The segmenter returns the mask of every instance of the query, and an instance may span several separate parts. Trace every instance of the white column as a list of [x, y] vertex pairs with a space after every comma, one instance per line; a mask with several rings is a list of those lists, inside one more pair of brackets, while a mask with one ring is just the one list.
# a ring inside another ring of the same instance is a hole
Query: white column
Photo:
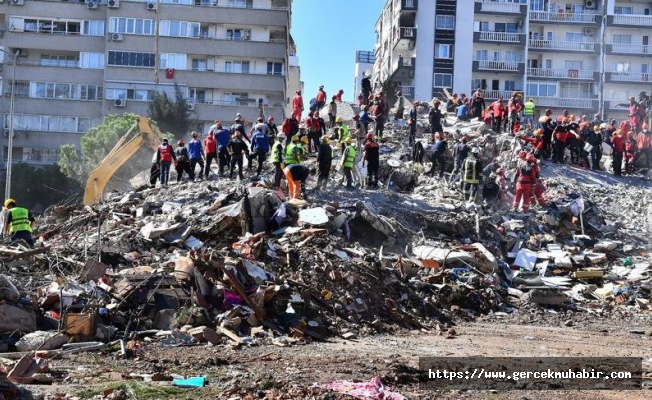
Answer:
[[414, 81], [415, 89], [415, 99], [428, 101], [432, 100], [434, 61], [435, 33], [435, 16], [436, 12], [435, 1], [419, 1], [416, 19], [417, 34], [416, 45], [416, 57]]
[[474, 11], [474, 0], [458, 0], [456, 7], [454, 58], [453, 92], [471, 94], [472, 72], [472, 60], [474, 56], [473, 41]]

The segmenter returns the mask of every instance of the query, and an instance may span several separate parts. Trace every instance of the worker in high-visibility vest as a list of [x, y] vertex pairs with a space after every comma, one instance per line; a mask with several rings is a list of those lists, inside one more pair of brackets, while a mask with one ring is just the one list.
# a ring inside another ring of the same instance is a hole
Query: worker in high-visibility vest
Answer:
[[276, 134], [277, 141], [273, 144], [269, 159], [269, 162], [273, 164], [275, 168], [274, 185], [275, 188], [278, 188], [284, 173], [283, 171], [284, 167], [284, 160], [285, 158], [283, 150], [283, 143], [286, 139], [286, 135], [282, 132]]
[[356, 152], [355, 148], [352, 144], [352, 140], [350, 136], [344, 140], [345, 146], [343, 153], [343, 173], [346, 178], [347, 182], [346, 188], [353, 188], [353, 176], [352, 171], [355, 161], [356, 156]]
[[524, 104], [523, 113], [524, 117], [523, 122], [523, 126], [525, 127], [534, 128], [534, 122], [535, 104], [533, 98], [529, 98], [527, 102]]
[[479, 157], [479, 148], [475, 147], [471, 150], [471, 154], [464, 160], [462, 172], [463, 192], [464, 198], [471, 202], [476, 202], [478, 188], [482, 174], [482, 166]]
[[31, 213], [28, 209], [21, 207], [17, 207], [15, 200], [10, 198], [5, 201], [4, 206], [6, 210], [5, 230], [4, 230], [6, 236], [10, 232], [12, 241], [23, 240], [32, 248], [34, 247], [34, 241], [32, 236], [33, 226], [35, 220]]

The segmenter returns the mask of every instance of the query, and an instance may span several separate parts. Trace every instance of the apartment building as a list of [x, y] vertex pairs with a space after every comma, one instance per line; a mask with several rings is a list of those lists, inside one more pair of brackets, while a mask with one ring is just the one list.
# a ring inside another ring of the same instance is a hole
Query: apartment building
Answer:
[[362, 81], [366, 75], [367, 76], [371, 77], [372, 71], [375, 61], [375, 55], [373, 51], [364, 51], [358, 50], [356, 52], [354, 68], [354, 82], [353, 91], [351, 96], [344, 96], [356, 101], [358, 96], [361, 92]]
[[[118, 0], [83, 1], [5, 0], [0, 2], [0, 44], [2, 51], [2, 96], [0, 104], [4, 117], [3, 156], [6, 160], [12, 81], [15, 75], [13, 125], [14, 129], [13, 160], [17, 162], [42, 163], [57, 162], [59, 145], [68, 143], [77, 144], [88, 128], [99, 124], [103, 115], [129, 112], [147, 116], [148, 103], [157, 91], [174, 96], [175, 84], [181, 89], [197, 122], [196, 129], [203, 130], [215, 120], [232, 121], [238, 111], [250, 121], [256, 119], [260, 109], [279, 120], [283, 117], [289, 88], [300, 85], [289, 80], [300, 80], [297, 72], [289, 74], [295, 54], [290, 34], [291, 0], [160, 0], [140, 1]], [[16, 66], [12, 61], [12, 54], [18, 54]]]
[[[642, 90], [652, 92], [652, 86], [648, 87], [650, 71], [650, 53], [649, 38], [652, 33], [651, 2], [639, 0], [461, 0], [456, 2], [420, 0], [414, 18], [415, 43], [410, 44], [410, 63], [415, 65], [414, 76], [420, 75], [425, 78], [409, 81], [422, 99], [439, 96], [444, 89], [469, 95], [477, 88], [485, 89], [487, 99], [509, 98], [513, 91], [523, 92], [527, 98], [533, 97], [541, 112], [548, 107], [557, 112], [566, 109], [577, 115], [599, 112], [606, 116], [620, 118], [626, 116], [627, 96], [638, 96]], [[387, 53], [386, 23], [401, 27], [402, 19], [389, 19], [386, 12], [394, 6], [394, 2], [388, 2], [376, 27], [379, 40], [376, 46], [377, 59], [373, 75], [381, 82], [388, 78], [400, 81], [401, 76], [383, 74], [383, 67], [403, 54], [396, 50]], [[427, 29], [420, 21], [420, 13], [434, 3], [435, 17]], [[434, 48], [434, 56], [420, 50]]]

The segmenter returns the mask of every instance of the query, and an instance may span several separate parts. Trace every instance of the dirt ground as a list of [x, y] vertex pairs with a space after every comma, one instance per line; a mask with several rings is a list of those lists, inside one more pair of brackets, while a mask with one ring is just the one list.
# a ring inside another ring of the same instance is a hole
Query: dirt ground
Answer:
[[[377, 375], [389, 386], [409, 399], [550, 399], [650, 399], [652, 395], [650, 389], [639, 391], [449, 391], [426, 391], [419, 387], [417, 366], [419, 356], [501, 356], [635, 356], [644, 358], [644, 371], [650, 371], [652, 335], [639, 333], [639, 327], [620, 327], [619, 333], [564, 327], [543, 327], [492, 322], [463, 324], [455, 327], [456, 336], [411, 332], [389, 336], [375, 336], [354, 340], [337, 339], [327, 343], [316, 343], [286, 347], [266, 346], [233, 348], [229, 346], [164, 348], [159, 344], [148, 345], [140, 357], [125, 360], [113, 353], [91, 353], [53, 360], [51, 366], [54, 375], [60, 377], [54, 386], [24, 386], [31, 394], [24, 398], [46, 399], [69, 398], [73, 395], [83, 398], [98, 398], [106, 390], [121, 388], [128, 394], [124, 399], [346, 399], [350, 397], [311, 387], [316, 383], [327, 383], [337, 380], [367, 381]], [[142, 378], [124, 379], [130, 374], [154, 374], [207, 375], [209, 385], [200, 389], [181, 389], [172, 387], [170, 382], [143, 382]]]

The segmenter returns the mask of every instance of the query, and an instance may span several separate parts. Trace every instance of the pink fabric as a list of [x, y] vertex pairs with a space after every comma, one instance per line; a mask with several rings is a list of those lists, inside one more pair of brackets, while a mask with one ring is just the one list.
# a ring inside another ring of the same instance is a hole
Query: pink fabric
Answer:
[[358, 399], [370, 400], [406, 400], [405, 397], [395, 392], [390, 391], [387, 387], [383, 385], [379, 377], [374, 377], [369, 382], [363, 383], [357, 383], [346, 381], [333, 382], [333, 383], [321, 385], [315, 385], [318, 387], [332, 390], [339, 393], [348, 395]]

